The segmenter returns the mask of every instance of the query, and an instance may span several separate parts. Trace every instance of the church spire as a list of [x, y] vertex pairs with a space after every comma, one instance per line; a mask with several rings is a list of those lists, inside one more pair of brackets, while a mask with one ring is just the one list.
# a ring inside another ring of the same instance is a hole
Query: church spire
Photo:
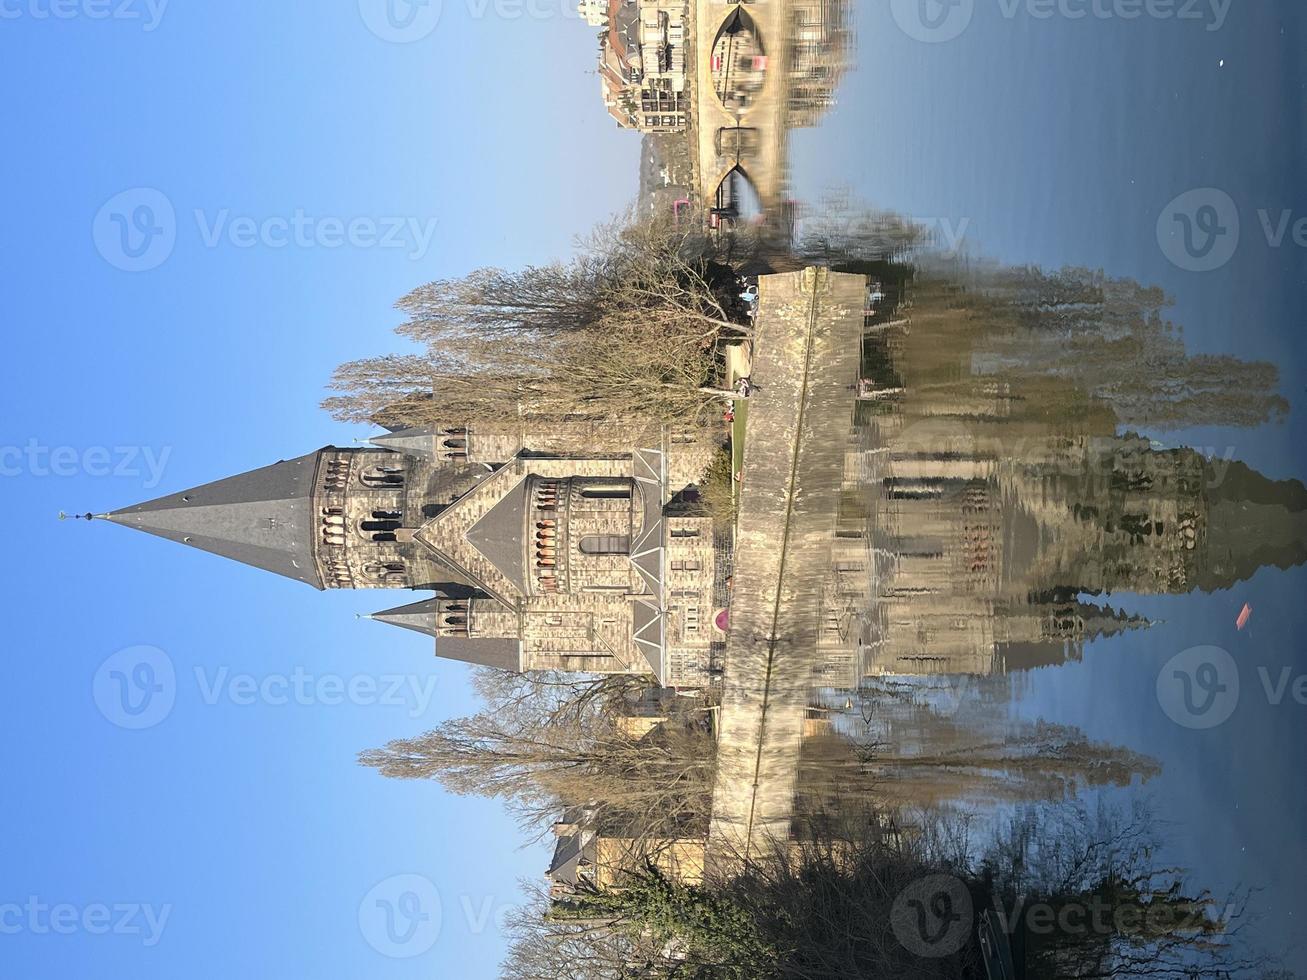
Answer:
[[[439, 596], [411, 604], [386, 610], [370, 615], [368, 619], [421, 633], [435, 638], [435, 652], [440, 658], [515, 672], [522, 670], [522, 644], [518, 638], [474, 637], [446, 634], [441, 628], [442, 604], [449, 600]], [[466, 599], [460, 602], [466, 609]]]
[[324, 589], [315, 558], [314, 488], [321, 451], [102, 515], [102, 519], [136, 529], [312, 585], [316, 589]]

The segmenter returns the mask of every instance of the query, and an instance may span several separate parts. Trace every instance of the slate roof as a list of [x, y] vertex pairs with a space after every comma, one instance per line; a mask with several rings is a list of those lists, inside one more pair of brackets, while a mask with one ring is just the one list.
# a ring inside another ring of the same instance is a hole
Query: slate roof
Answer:
[[524, 595], [529, 594], [525, 557], [528, 479], [523, 479], [467, 532], [467, 540], [485, 557]]
[[312, 553], [316, 530], [312, 512], [312, 500], [319, 456], [322, 450], [106, 514], [108, 521], [140, 530], [323, 589]]
[[521, 670], [521, 642], [517, 639], [437, 636], [436, 618], [438, 598], [432, 598], [372, 614], [372, 619], [431, 636], [436, 638], [436, 655], [449, 660], [516, 672]]
[[372, 437], [367, 441], [378, 447], [419, 458], [436, 460], [436, 427], [426, 428], [406, 428], [392, 430], [385, 435]]
[[575, 886], [579, 883], [579, 869], [586, 845], [592, 834], [584, 831], [577, 832], [560, 837], [557, 842], [547, 875], [553, 882]]

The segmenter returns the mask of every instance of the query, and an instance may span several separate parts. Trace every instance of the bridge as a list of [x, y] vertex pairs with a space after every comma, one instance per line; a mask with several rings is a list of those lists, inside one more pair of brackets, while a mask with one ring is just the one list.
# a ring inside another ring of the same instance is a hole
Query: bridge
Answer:
[[691, 4], [694, 29], [694, 53], [692, 77], [694, 106], [690, 148], [695, 155], [697, 192], [707, 214], [737, 211], [747, 186], [755, 194], [763, 214], [773, 218], [782, 214], [787, 188], [789, 87], [792, 28], [795, 0], [758, 0], [748, 3], [700, 0]]

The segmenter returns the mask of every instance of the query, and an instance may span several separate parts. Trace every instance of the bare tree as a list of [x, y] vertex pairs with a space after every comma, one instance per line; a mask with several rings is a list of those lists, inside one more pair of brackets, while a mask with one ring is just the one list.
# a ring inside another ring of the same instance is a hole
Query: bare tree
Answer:
[[596, 823], [620, 824], [633, 839], [670, 839], [682, 835], [687, 827], [702, 827], [709, 809], [714, 768], [714, 744], [703, 720], [702, 704], [683, 697], [670, 703], [668, 721], [644, 737], [629, 736], [616, 722], [624, 701], [634, 693], [626, 678], [570, 682], [554, 674], [514, 681], [480, 681], [483, 690], [494, 690], [487, 709], [473, 716], [450, 721], [429, 732], [362, 753], [359, 761], [393, 778], [436, 778], [453, 792], [503, 799], [527, 824], [540, 829], [553, 821], [562, 807], [584, 805], [594, 810]]

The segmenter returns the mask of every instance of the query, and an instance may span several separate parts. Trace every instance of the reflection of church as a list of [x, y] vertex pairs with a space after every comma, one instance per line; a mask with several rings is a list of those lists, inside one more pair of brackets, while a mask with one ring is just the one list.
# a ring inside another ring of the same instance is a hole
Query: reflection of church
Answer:
[[[1167, 448], [1129, 431], [1128, 417], [1159, 420], [1158, 429], [1191, 416], [1251, 425], [1273, 408], [1272, 390], [1251, 390], [1246, 399], [1213, 380], [1211, 364], [1194, 362], [1161, 320], [1152, 291], [1075, 270], [1054, 274], [1012, 269], [961, 287], [949, 278], [912, 280], [912, 316], [902, 318], [892, 302], [868, 311], [862, 351], [863, 386], [846, 462], [831, 573], [824, 591], [820, 647], [824, 682], [839, 688], [879, 675], [984, 674], [1078, 660], [1087, 641], [1149, 624], [1093, 597], [1172, 594], [1229, 589], [1270, 564], [1284, 569], [1307, 561], [1307, 488], [1298, 480], [1272, 481], [1239, 462], [1207, 458], [1191, 448]], [[904, 281], [886, 276], [886, 291], [901, 298]], [[1238, 363], [1223, 369], [1239, 377]]]
[[665, 433], [654, 448], [621, 451], [604, 432], [582, 422], [541, 425], [524, 432], [489, 426], [405, 430], [377, 437], [369, 448], [327, 449], [106, 515], [111, 520], [322, 588], [433, 590], [435, 597], [377, 614], [372, 618], [431, 635], [441, 657], [500, 668], [652, 673], [664, 685], [700, 686], [708, 675], [716, 566], [711, 520], [682, 491], [699, 480], [713, 450], [690, 436]]
[[1088, 433], [1053, 435], [1047, 425], [1003, 417], [1000, 398], [988, 416], [967, 405], [967, 414], [889, 415], [876, 419], [876, 449], [851, 454], [850, 467], [860, 471], [860, 513], [844, 517], [853, 530], [838, 538], [823, 639], [829, 681], [841, 685], [859, 659], [857, 671], [866, 674], [977, 674], [1057, 663], [1079, 656], [1086, 640], [1149, 624], [1084, 599], [1085, 594], [1174, 594], [1230, 588], [1268, 563], [1285, 567], [1307, 560], [1307, 492], [1298, 481], [1273, 482], [1241, 464], [1208, 460], [1192, 449], [1161, 449], [1138, 436]]

